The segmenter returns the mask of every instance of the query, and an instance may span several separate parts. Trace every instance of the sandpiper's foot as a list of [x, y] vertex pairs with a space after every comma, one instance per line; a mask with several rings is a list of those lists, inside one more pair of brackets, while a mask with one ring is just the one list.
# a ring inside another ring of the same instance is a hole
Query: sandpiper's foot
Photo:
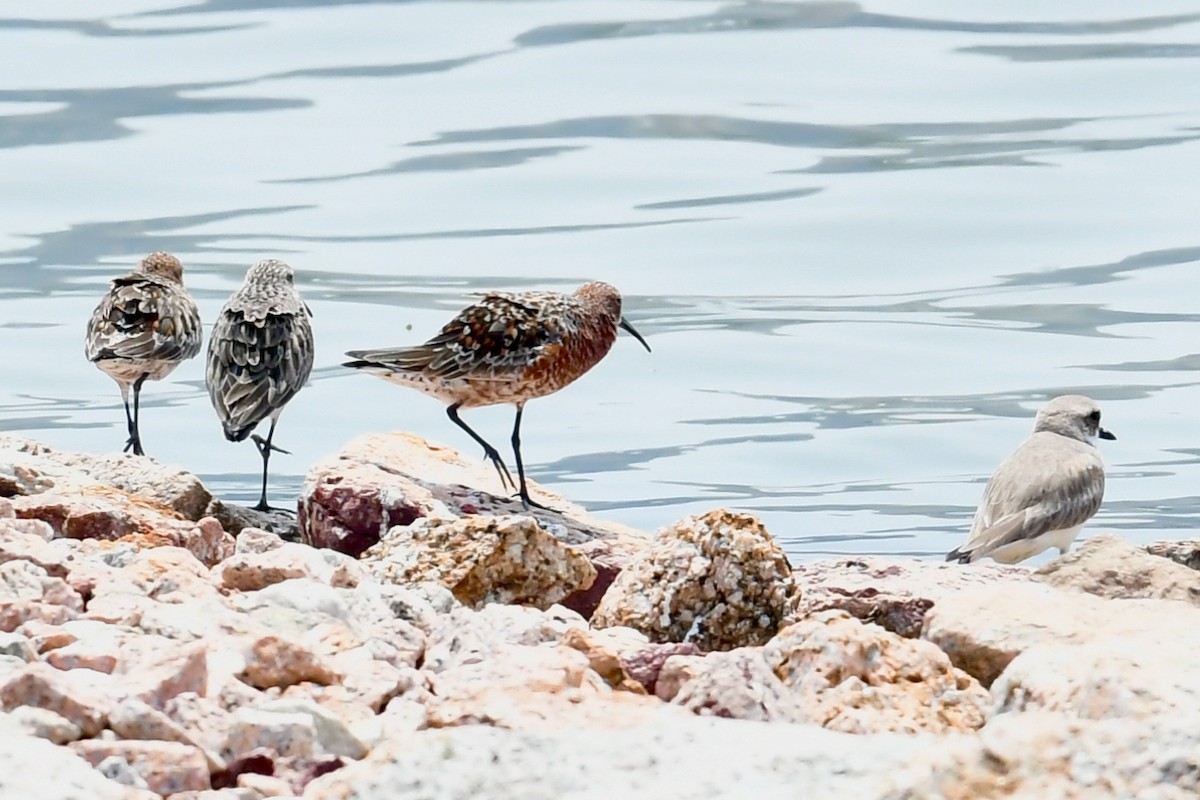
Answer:
[[271, 506], [267, 503], [265, 499], [261, 499], [259, 503], [252, 507], [255, 511], [267, 513], [279, 513], [295, 517], [297, 512], [291, 509]]
[[281, 448], [276, 445], [256, 434], [254, 434], [250, 437], [262, 457], [266, 458], [268, 452], [276, 452], [291, 455], [291, 452]]
[[511, 496], [512, 499], [520, 499], [523, 506], [527, 511], [533, 508], [545, 511], [561, 514], [562, 512], [552, 507], [544, 505], [532, 499], [527, 492], [523, 493], [518, 492], [517, 494]]
[[132, 454], [139, 456], [144, 456], [145, 454], [140, 441], [140, 437], [136, 435], [131, 435], [127, 441], [122, 452], [125, 453], [132, 452]]
[[503, 489], [507, 491], [517, 491], [517, 486], [501, 457], [498, 452], [493, 449], [489, 450], [485, 449], [485, 455], [493, 464], [500, 478]]

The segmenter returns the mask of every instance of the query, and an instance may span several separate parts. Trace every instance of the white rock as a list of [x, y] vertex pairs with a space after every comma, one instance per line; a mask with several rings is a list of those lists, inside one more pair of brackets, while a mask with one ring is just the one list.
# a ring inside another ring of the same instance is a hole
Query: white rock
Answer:
[[33, 706], [20, 706], [7, 713], [8, 718], [17, 724], [27, 734], [61, 745], [80, 739], [82, 735], [80, 727], [53, 711]]
[[289, 715], [306, 715], [311, 719], [316, 735], [317, 754], [337, 755], [359, 760], [366, 755], [368, 748], [333, 712], [313, 701], [297, 698], [284, 698], [259, 705], [259, 709], [266, 712]]

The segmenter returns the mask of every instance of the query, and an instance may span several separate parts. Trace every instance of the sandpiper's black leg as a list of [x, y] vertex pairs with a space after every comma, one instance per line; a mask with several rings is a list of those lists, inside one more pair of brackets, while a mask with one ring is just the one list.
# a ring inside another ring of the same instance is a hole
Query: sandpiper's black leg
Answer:
[[272, 444], [273, 435], [277, 422], [277, 418], [272, 417], [268, 435], [265, 440], [256, 434], [250, 437], [259, 451], [263, 461], [262, 484], [260, 499], [257, 505], [252, 508], [256, 510], [265, 512], [280, 511], [290, 514], [289, 510], [270, 506], [267, 501], [268, 468], [270, 453], [274, 451], [286, 454], [290, 454], [289, 452]]
[[479, 444], [484, 448], [485, 455], [494, 465], [500, 477], [504, 490], [516, 489], [516, 485], [513, 480], [511, 475], [497, 450], [466, 424], [458, 415], [457, 411], [461, 407], [462, 403], [455, 403], [447, 408], [447, 414], [454, 423], [465, 431]]
[[140, 441], [139, 422], [140, 390], [148, 375], [142, 374], [133, 384], [133, 411], [131, 416], [127, 398], [125, 402], [125, 409], [129, 436], [123, 452], [128, 452], [132, 450], [133, 454], [140, 456], [145, 455]]
[[518, 404], [511, 441], [518, 470], [519, 484], [519, 496], [525, 509], [536, 508], [549, 511], [555, 510], [531, 499], [528, 492], [520, 446], [520, 428], [523, 412], [523, 404]]

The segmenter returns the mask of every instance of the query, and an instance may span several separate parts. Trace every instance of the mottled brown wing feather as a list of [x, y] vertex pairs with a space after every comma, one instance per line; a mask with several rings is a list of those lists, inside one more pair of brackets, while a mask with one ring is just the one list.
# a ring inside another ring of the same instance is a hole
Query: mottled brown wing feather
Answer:
[[202, 331], [198, 310], [191, 298], [177, 288], [143, 276], [131, 275], [114, 280], [111, 288], [94, 312], [89, 324], [85, 355], [92, 361], [108, 359], [132, 359], [180, 361], [194, 357], [200, 350]]
[[226, 310], [217, 321], [210, 339], [206, 375], [209, 393], [227, 436], [231, 441], [240, 441], [246, 438], [258, 423], [283, 407], [306, 383], [311, 371], [314, 354], [312, 330], [306, 313], [277, 315], [271, 314], [260, 320], [249, 320], [239, 311]]
[[560, 342], [563, 336], [561, 315], [544, 315], [541, 306], [523, 303], [513, 295], [493, 293], [462, 311], [435, 336], [425, 343], [415, 347], [349, 352], [350, 357], [360, 360], [347, 365], [357, 367], [381, 366], [391, 370], [422, 373], [442, 380], [504, 378], [505, 374], [533, 363], [548, 344]]

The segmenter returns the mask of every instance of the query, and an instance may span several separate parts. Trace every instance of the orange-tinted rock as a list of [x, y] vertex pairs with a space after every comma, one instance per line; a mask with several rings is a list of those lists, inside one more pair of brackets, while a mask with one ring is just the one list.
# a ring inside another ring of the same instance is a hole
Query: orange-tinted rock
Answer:
[[89, 740], [71, 743], [70, 747], [92, 765], [97, 766], [107, 758], [115, 757], [124, 761], [143, 779], [150, 790], [164, 796], [186, 791], [202, 791], [210, 788], [208, 765], [203, 753], [197, 748], [177, 742], [126, 740], [107, 741]]

